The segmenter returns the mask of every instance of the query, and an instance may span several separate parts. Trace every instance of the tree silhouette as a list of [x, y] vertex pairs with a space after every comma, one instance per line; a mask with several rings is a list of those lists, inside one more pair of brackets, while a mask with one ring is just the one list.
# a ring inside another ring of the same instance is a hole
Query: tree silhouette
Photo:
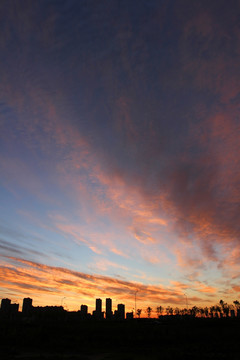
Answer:
[[196, 316], [199, 312], [199, 308], [195, 306], [193, 306], [190, 310], [190, 314], [195, 317], [196, 317]]
[[220, 300], [219, 303], [222, 309], [223, 314], [227, 317], [228, 317], [229, 313], [229, 307], [227, 303], [226, 303], [222, 300]]
[[179, 312], [179, 313], [182, 317], [184, 314], [184, 309], [180, 309]]
[[165, 309], [161, 306], [158, 306], [156, 309], [157, 314], [158, 316], [162, 315], [163, 309]]
[[153, 309], [149, 306], [150, 307], [147, 307], [146, 311], [148, 318], [150, 318], [152, 310]]
[[211, 306], [209, 310], [211, 318], [212, 317], [214, 317], [215, 311], [216, 313], [215, 306]]
[[136, 313], [138, 317], [139, 318], [140, 318], [142, 310], [143, 309], [137, 309]]
[[169, 306], [166, 308], [167, 315], [173, 315], [173, 308]]
[[177, 306], [174, 310], [174, 314], [177, 315], [181, 314], [180, 313], [180, 310]]
[[218, 305], [216, 305], [215, 308], [215, 314], [218, 314], [218, 316], [222, 317], [222, 310], [220, 306]]
[[208, 317], [209, 315], [209, 311], [208, 307], [205, 307], [204, 310], [205, 317]]
[[240, 307], [240, 302], [238, 300], [234, 300], [236, 301], [233, 301], [233, 302], [235, 306], [237, 311]]

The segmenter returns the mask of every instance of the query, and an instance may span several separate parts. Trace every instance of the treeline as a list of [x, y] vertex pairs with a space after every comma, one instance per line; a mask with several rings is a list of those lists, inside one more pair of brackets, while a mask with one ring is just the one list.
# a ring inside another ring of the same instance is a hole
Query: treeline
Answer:
[[226, 303], [221, 299], [218, 304], [208, 307], [197, 307], [197, 306], [181, 308], [168, 306], [165, 308], [162, 306], [158, 306], [154, 309], [149, 306], [145, 309], [137, 309], [136, 312], [137, 317], [139, 318], [145, 313], [149, 319], [153, 314], [157, 314], [158, 318], [164, 315], [175, 315], [180, 316], [189, 315], [195, 317], [226, 317], [240, 317], [240, 303], [237, 299], [231, 304]]

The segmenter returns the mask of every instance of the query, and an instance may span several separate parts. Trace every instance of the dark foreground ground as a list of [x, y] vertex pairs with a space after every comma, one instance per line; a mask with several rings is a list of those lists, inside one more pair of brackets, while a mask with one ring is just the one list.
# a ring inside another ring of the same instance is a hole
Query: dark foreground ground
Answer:
[[138, 320], [118, 322], [96, 321], [55, 321], [44, 320], [32, 321], [26, 320], [0, 321], [0, 359], [44, 359], [55, 360], [59, 359], [92, 360], [133, 360], [137, 359], [141, 360], [190, 359], [240, 359], [240, 319], [179, 319], [167, 317], [159, 321], [143, 319]]

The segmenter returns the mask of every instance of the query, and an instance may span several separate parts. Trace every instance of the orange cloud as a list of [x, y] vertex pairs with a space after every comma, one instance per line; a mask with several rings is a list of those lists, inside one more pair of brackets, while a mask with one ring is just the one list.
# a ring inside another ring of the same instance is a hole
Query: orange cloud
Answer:
[[232, 289], [236, 292], [240, 292], [240, 286], [233, 286]]
[[183, 289], [184, 290], [190, 287], [189, 286], [189, 285], [183, 283], [178, 281], [171, 281], [171, 285], [172, 283], [175, 287], [180, 289], [181, 290]]
[[[177, 290], [175, 286], [173, 289], [158, 285], [147, 285], [137, 282], [131, 282], [120, 279], [107, 276], [96, 275], [92, 275], [71, 270], [61, 267], [54, 267], [18, 258], [10, 257], [7, 261], [11, 261], [11, 265], [0, 265], [0, 286], [8, 291], [13, 291], [35, 298], [38, 304], [47, 304], [50, 298], [53, 304], [57, 304], [62, 297], [68, 297], [68, 305], [75, 309], [79, 308], [81, 301], [86, 302], [93, 308], [96, 297], [112, 297], [115, 302], [119, 301], [124, 301], [129, 309], [134, 306], [134, 296], [137, 289], [138, 291], [137, 296], [139, 306], [145, 307], [150, 304], [154, 306], [158, 304], [181, 304], [183, 300], [182, 295], [182, 291]], [[196, 301], [203, 301], [199, 297]]]
[[209, 286], [199, 282], [196, 282], [196, 287], [197, 291], [205, 293], [215, 294], [217, 292], [217, 288], [215, 287]]

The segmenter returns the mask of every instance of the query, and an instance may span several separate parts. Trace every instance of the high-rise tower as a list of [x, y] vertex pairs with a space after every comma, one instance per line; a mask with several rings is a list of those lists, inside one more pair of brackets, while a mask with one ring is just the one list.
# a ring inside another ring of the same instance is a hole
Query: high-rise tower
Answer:
[[10, 312], [11, 304], [11, 300], [7, 298], [3, 299], [2, 298], [1, 305], [1, 312], [4, 314], [9, 314]]
[[111, 298], [107, 298], [106, 301], [106, 319], [111, 319], [112, 317], [112, 300]]
[[102, 301], [99, 297], [97, 300], [96, 298], [96, 313], [101, 314], [102, 310]]
[[22, 311], [23, 315], [27, 316], [31, 314], [32, 312], [32, 299], [30, 298], [24, 298], [23, 300]]
[[125, 305], [123, 304], [118, 304], [117, 307], [117, 318], [120, 320], [124, 320], [125, 318]]

